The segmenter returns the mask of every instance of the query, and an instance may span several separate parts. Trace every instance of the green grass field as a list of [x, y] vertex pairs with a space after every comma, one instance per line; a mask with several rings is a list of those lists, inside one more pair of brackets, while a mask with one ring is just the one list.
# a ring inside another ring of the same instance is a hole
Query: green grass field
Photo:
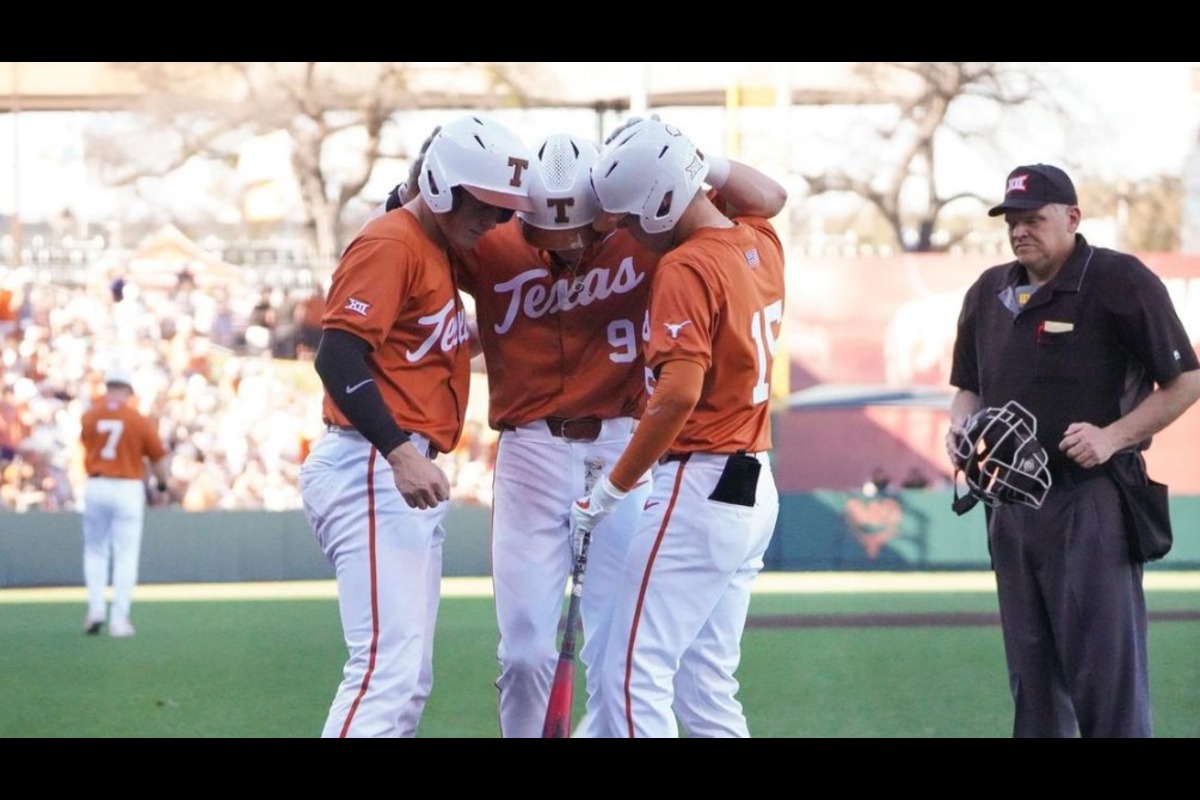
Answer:
[[[82, 636], [83, 590], [0, 590], [0, 735], [9, 738], [71, 737], [238, 738], [316, 737], [345, 660], [331, 583], [214, 585], [199, 587], [142, 586], [133, 612], [139, 635], [130, 639]], [[743, 641], [740, 695], [756, 737], [935, 738], [1008, 737], [1011, 717], [999, 628], [987, 620], [997, 609], [990, 577], [929, 575], [867, 576], [847, 587], [844, 577], [763, 574]], [[490, 596], [479, 582], [448, 580], [436, 642], [436, 684], [419, 734], [423, 737], [496, 738], [495, 646], [497, 637]], [[1170, 619], [1200, 612], [1200, 582], [1195, 575], [1148, 574], [1153, 689], [1159, 738], [1200, 737], [1200, 621]], [[901, 615], [970, 614], [957, 624], [899, 625]], [[860, 625], [862, 615], [887, 614], [893, 623]]]

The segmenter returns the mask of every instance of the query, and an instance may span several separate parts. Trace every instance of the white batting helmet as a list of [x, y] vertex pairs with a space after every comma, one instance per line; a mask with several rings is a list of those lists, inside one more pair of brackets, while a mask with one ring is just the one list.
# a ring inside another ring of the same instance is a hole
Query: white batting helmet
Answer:
[[529, 195], [532, 154], [518, 137], [498, 122], [478, 115], [468, 115], [443, 126], [426, 151], [418, 183], [421, 196], [435, 213], [448, 213], [453, 207], [453, 188], [460, 186], [484, 203], [509, 210], [529, 211], [533, 208]]
[[120, 368], [115, 367], [107, 370], [105, 374], [105, 385], [122, 385], [132, 388], [133, 384], [132, 376], [126, 371]]
[[678, 128], [655, 119], [648, 119], [630, 128], [604, 146], [592, 171], [592, 182], [603, 211], [610, 214], [637, 214], [643, 231], [652, 235], [673, 229], [708, 175], [709, 164], [702, 153]]
[[518, 216], [529, 225], [546, 230], [563, 230], [591, 224], [601, 210], [590, 180], [590, 170], [598, 159], [599, 148], [593, 143], [570, 134], [551, 134], [534, 148], [537, 164], [529, 194], [535, 208], [527, 212], [520, 212]]

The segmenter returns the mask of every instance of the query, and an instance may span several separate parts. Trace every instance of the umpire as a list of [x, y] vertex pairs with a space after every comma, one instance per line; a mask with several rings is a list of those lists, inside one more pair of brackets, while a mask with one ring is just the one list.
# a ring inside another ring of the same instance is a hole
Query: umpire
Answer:
[[1153, 436], [1171, 424], [1200, 397], [1200, 363], [1161, 280], [1134, 256], [1090, 245], [1078, 231], [1081, 213], [1072, 180], [1058, 167], [1037, 164], [1017, 167], [1008, 175], [1004, 200], [988, 214], [1004, 216], [1015, 261], [988, 268], [966, 293], [958, 323], [951, 379], [956, 392], [951, 409], [951, 438], [975, 409], [1016, 400], [1037, 416], [1037, 436], [1049, 455], [1053, 486], [1040, 510], [1014, 503], [987, 509], [988, 542], [996, 580], [1010, 688], [1015, 706], [1014, 737], [1148, 737], [1154, 735], [1148, 671], [1148, 622], [1143, 587], [1143, 560], [1131, 552], [1120, 483], [1147, 484], [1143, 454]]

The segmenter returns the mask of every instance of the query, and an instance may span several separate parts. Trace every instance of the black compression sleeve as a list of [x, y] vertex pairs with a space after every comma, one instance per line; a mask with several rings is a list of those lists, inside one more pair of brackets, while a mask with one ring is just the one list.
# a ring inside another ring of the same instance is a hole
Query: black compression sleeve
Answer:
[[355, 335], [335, 329], [325, 329], [313, 364], [332, 401], [356, 429], [385, 456], [409, 439], [409, 434], [399, 427], [388, 410], [372, 375], [367, 368], [367, 358], [370, 352], [369, 344]]

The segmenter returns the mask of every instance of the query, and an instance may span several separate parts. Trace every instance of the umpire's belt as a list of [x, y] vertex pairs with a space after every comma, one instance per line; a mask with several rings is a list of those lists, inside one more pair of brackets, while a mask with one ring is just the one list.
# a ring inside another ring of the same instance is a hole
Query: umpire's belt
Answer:
[[1135, 449], [1126, 449], [1115, 452], [1106, 463], [1092, 468], [1085, 468], [1068, 459], [1052, 459], [1048, 466], [1053, 486], [1063, 487], [1076, 485], [1100, 478], [1112, 477], [1111, 468], [1125, 468], [1121, 471], [1131, 470], [1135, 473], [1144, 470], [1144, 466], [1135, 462], [1141, 452]]
[[1068, 461], [1064, 462], [1050, 462], [1049, 468], [1052, 486], [1063, 487], [1081, 484], [1095, 479], [1108, 477], [1109, 473], [1103, 466], [1092, 468], [1084, 468], [1073, 462]]

